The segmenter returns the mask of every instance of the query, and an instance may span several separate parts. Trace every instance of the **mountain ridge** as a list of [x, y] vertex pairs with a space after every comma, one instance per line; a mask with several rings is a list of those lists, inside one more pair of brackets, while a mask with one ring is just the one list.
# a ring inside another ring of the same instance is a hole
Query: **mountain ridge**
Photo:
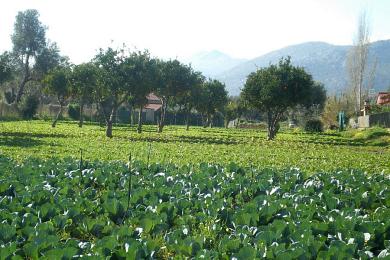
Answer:
[[211, 77], [213, 78], [225, 71], [227, 71], [243, 62], [248, 61], [245, 59], [233, 58], [227, 54], [222, 52], [218, 50], [214, 50], [210, 51], [205, 51], [197, 53], [190, 57], [184, 58], [181, 60], [185, 63], [189, 63], [196, 70], [200, 71], [207, 77]]
[[[238, 95], [245, 82], [247, 75], [261, 67], [266, 67], [270, 64], [276, 64], [280, 58], [290, 56], [293, 64], [302, 67], [313, 76], [314, 80], [324, 83], [328, 93], [337, 94], [346, 90], [348, 83], [348, 76], [346, 63], [347, 55], [351, 47], [350, 45], [335, 45], [324, 42], [312, 41], [288, 46], [262, 55], [250, 60], [243, 62], [232, 68], [215, 75], [215, 78], [225, 83], [230, 95]], [[376, 72], [376, 76], [374, 80], [374, 87], [375, 91], [385, 90], [390, 84], [390, 40], [382, 40], [371, 43], [369, 51], [368, 69], [369, 71], [377, 59]]]

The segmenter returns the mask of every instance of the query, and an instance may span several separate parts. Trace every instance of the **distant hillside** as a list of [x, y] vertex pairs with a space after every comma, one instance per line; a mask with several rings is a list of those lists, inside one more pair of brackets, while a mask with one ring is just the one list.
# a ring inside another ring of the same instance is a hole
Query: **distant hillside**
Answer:
[[237, 59], [233, 58], [226, 54], [216, 50], [208, 52], [203, 52], [196, 54], [193, 56], [188, 58], [182, 59], [182, 63], [183, 62], [187, 64], [191, 63], [192, 67], [196, 70], [202, 72], [205, 76], [214, 78], [216, 75], [220, 74], [225, 71], [229, 70], [238, 65], [246, 61], [247, 60], [241, 59]]
[[[347, 85], [348, 76], [346, 66], [346, 57], [350, 46], [338, 46], [320, 42], [309, 42], [301, 44], [290, 46], [264, 55], [240, 64], [233, 68], [219, 74], [216, 78], [225, 82], [230, 94], [234, 95], [238, 95], [245, 82], [247, 75], [260, 67], [266, 67], [271, 63], [276, 65], [280, 58], [290, 56], [293, 64], [304, 67], [308, 72], [312, 74], [314, 79], [324, 83], [329, 93], [338, 93], [344, 89]], [[370, 48], [370, 64], [377, 57], [376, 76], [374, 86], [376, 91], [385, 90], [390, 84], [390, 40], [373, 42]]]

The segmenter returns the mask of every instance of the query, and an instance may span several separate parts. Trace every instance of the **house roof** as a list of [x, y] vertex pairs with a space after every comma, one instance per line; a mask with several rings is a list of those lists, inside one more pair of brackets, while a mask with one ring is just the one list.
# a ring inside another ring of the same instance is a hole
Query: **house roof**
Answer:
[[390, 104], [390, 92], [379, 92], [378, 94], [377, 101], [377, 105], [383, 105]]
[[148, 103], [161, 103], [161, 99], [156, 95], [153, 93], [149, 93], [146, 97], [148, 101]]
[[148, 103], [143, 107], [146, 109], [155, 110], [153, 111], [158, 111], [162, 106], [162, 102], [160, 98], [156, 95], [153, 93], [149, 93], [146, 97], [148, 101]]
[[144, 106], [145, 109], [149, 109], [152, 110], [157, 111], [163, 106], [160, 104], [148, 104]]

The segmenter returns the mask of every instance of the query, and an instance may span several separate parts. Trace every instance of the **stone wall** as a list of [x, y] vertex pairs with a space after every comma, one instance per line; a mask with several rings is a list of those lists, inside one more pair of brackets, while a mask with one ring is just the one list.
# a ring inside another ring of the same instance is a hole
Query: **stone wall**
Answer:
[[370, 127], [377, 126], [383, 127], [390, 128], [390, 112], [386, 112], [384, 113], [376, 114], [364, 116], [360, 116], [358, 119], [358, 122], [359, 128], [366, 128]]

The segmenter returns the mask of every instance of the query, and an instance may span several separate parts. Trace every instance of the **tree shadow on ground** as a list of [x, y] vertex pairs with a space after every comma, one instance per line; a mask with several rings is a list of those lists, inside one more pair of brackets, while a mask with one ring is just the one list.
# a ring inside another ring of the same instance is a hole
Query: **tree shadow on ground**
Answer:
[[16, 137], [4, 136], [0, 135], [0, 146], [19, 147], [25, 147], [23, 148], [38, 146], [42, 145], [45, 143], [43, 141], [35, 139], [28, 137], [24, 137], [14, 136]]
[[194, 143], [200, 144], [198, 143], [211, 144], [226, 144], [224, 145], [233, 144], [239, 144], [238, 140], [222, 138], [207, 137], [201, 136], [178, 136], [167, 138], [156, 136], [146, 136], [141, 138], [133, 137], [124, 137], [124, 139], [137, 142], [137, 141], [148, 142], [174, 143], [181, 143], [179, 142], [188, 143]]
[[76, 136], [68, 134], [52, 133], [36, 133], [18, 132], [0, 132], [0, 138], [5, 137], [9, 137], [28, 138], [69, 138], [74, 137]]

